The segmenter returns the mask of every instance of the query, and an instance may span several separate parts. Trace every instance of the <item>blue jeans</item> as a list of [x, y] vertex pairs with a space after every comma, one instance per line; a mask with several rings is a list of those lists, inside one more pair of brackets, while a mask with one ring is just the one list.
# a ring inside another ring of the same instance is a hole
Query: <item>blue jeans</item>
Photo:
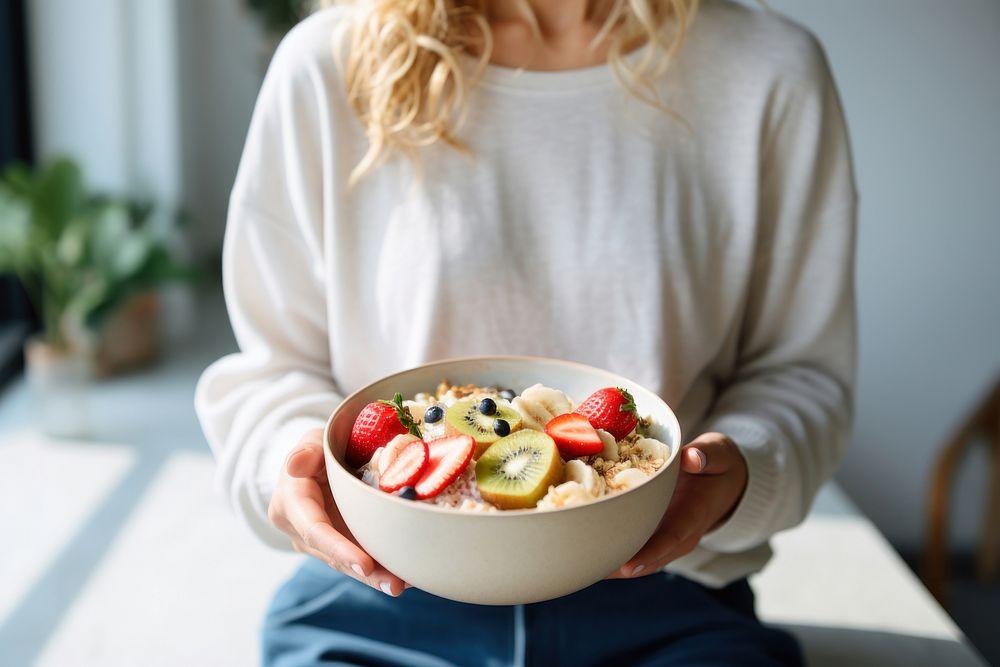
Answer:
[[751, 666], [802, 665], [799, 644], [786, 632], [760, 624], [755, 615], [753, 594], [745, 579], [715, 591], [676, 575], [660, 573], [629, 580], [604, 580], [576, 593], [551, 601], [515, 606], [485, 606], [452, 602], [412, 587], [395, 599], [310, 559], [277, 592], [262, 629], [262, 663], [268, 667], [350, 665], [415, 667], [592, 666], [728, 665]]

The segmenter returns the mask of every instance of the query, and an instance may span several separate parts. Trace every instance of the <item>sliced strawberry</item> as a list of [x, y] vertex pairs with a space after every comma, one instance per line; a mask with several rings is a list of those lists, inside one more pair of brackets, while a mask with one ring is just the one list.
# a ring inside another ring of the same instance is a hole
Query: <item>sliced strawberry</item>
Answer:
[[545, 426], [545, 431], [555, 442], [561, 454], [566, 458], [570, 458], [595, 454], [602, 452], [604, 446], [596, 430], [584, 415], [573, 413], [567, 413], [551, 419]]
[[393, 462], [403, 448], [408, 442], [422, 440], [409, 433], [404, 433], [393, 437], [384, 447], [382, 453], [379, 457], [377, 464], [377, 472], [379, 476], [384, 474], [389, 464]]
[[345, 453], [348, 464], [357, 467], [367, 463], [376, 449], [384, 446], [397, 435], [409, 432], [417, 437], [422, 436], [407, 408], [402, 405], [402, 395], [396, 392], [392, 401], [381, 400], [366, 405], [355, 420]]
[[475, 441], [469, 435], [450, 435], [432, 440], [427, 443], [430, 460], [422, 476], [414, 486], [418, 499], [426, 499], [436, 496], [461, 475], [471, 460], [475, 447]]
[[633, 397], [626, 389], [612, 387], [601, 389], [595, 392], [579, 405], [575, 412], [586, 417], [595, 429], [602, 429], [612, 434], [616, 440], [620, 440], [629, 434], [636, 426], [638, 422], [638, 416]]
[[391, 493], [405, 486], [411, 486], [419, 480], [429, 464], [429, 450], [427, 444], [422, 440], [409, 434], [394, 438], [380, 455], [378, 466], [380, 470], [379, 489]]

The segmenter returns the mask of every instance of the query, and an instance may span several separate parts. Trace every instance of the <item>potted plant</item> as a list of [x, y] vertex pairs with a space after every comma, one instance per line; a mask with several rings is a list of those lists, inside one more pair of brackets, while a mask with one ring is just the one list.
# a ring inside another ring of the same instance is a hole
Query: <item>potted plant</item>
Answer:
[[[54, 435], [80, 435], [85, 428], [84, 390], [95, 366], [109, 371], [120, 358], [112, 354], [108, 365], [108, 343], [101, 339], [107, 325], [123, 318], [123, 306], [150, 312], [149, 291], [167, 281], [189, 278], [192, 272], [175, 261], [164, 240], [155, 234], [150, 224], [151, 205], [87, 193], [79, 167], [69, 159], [57, 159], [36, 172], [22, 165], [11, 166], [0, 177], [0, 273], [13, 273], [19, 277], [42, 324], [41, 333], [25, 345], [27, 374], [39, 405], [43, 428]], [[135, 341], [111, 341], [112, 349], [121, 342], [135, 345]], [[138, 345], [148, 353], [149, 343]]]

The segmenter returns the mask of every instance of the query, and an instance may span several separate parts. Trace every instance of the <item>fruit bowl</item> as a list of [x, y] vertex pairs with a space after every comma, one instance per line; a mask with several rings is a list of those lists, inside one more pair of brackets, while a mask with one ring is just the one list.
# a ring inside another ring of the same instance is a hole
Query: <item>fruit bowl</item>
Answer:
[[[652, 535], [673, 493], [679, 468], [680, 429], [673, 411], [656, 395], [640, 385], [609, 372], [577, 363], [538, 357], [476, 357], [437, 361], [382, 378], [347, 397], [332, 414], [325, 429], [324, 444], [328, 477], [337, 506], [358, 543], [379, 563], [416, 588], [459, 602], [493, 605], [526, 604], [555, 598], [580, 590], [606, 577], [631, 558]], [[624, 387], [633, 394], [639, 415], [653, 418], [648, 434], [670, 447], [670, 456], [648, 480], [638, 486], [584, 504], [552, 509], [524, 509], [477, 513], [403, 499], [363, 483], [345, 463], [345, 451], [355, 419], [367, 403], [401, 392], [405, 397], [434, 388], [444, 378], [455, 384], [500, 385], [520, 390], [538, 382], [560, 389], [577, 401], [606, 386]]]

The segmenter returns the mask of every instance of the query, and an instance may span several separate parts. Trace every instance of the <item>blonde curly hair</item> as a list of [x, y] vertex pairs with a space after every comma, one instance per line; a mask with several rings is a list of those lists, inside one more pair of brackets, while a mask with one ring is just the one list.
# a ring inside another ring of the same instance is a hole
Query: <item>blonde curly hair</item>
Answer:
[[[349, 50], [345, 70], [348, 101], [366, 131], [370, 148], [351, 174], [351, 184], [356, 182], [396, 150], [416, 160], [418, 149], [439, 141], [463, 151], [465, 147], [456, 135], [465, 118], [468, 94], [490, 60], [493, 38], [487, 18], [488, 0], [323, 0], [322, 5], [347, 4], [353, 7]], [[592, 49], [607, 40], [608, 61], [622, 87], [652, 105], [663, 107], [652, 82], [662, 74], [678, 50], [696, 13], [699, 0], [611, 0], [601, 3], [589, 0], [588, 16], [597, 16], [598, 4], [605, 17], [601, 28], [590, 43]], [[522, 14], [540, 40], [540, 30], [527, 0], [517, 0]], [[641, 58], [626, 60], [623, 55], [642, 42], [655, 46], [645, 50]], [[470, 56], [476, 63], [470, 74], [462, 65], [461, 56]]]

